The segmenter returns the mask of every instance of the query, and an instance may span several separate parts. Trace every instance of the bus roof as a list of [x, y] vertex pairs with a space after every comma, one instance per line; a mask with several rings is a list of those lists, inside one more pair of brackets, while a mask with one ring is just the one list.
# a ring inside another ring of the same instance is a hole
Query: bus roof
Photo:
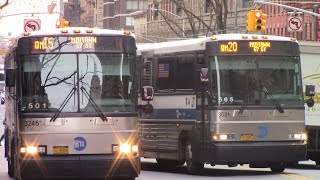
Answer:
[[[80, 27], [64, 27], [66, 28], [62, 28], [54, 29], [50, 31], [46, 31], [42, 30], [30, 32], [27, 35], [24, 33], [20, 35], [15, 38], [15, 42], [11, 44], [11, 47], [16, 47], [17, 45], [18, 40], [22, 37], [44, 36], [49, 36], [68, 35], [88, 35], [92, 34], [97, 35], [126, 35], [134, 37], [136, 36], [131, 32], [127, 31], [113, 30], [96, 28]], [[80, 31], [79, 33], [75, 33], [76, 30]], [[88, 30], [92, 30], [93, 31], [89, 33]]]
[[[218, 41], [223, 40], [221, 41], [234, 40], [261, 40], [282, 41], [292, 41], [296, 42], [296, 40], [288, 37], [279, 36], [265, 35], [243, 34], [218, 34], [220, 35], [215, 35], [211, 37], [205, 37], [192, 39], [173, 41], [157, 43], [155, 43], [137, 44], [137, 55], [141, 55], [141, 53], [146, 52], [151, 52], [152, 50], [152, 54], [166, 54], [178, 52], [194, 51], [205, 50], [206, 44], [206, 42], [214, 41]], [[256, 39], [253, 39], [254, 35]], [[267, 39], [264, 38], [267, 37]]]

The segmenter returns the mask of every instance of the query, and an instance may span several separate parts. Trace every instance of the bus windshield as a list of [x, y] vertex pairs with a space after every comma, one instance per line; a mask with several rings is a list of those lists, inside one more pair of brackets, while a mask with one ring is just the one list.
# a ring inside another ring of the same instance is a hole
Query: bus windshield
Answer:
[[22, 56], [22, 73], [21, 82], [22, 92], [21, 111], [24, 112], [57, 112], [61, 105], [65, 104], [61, 112], [96, 112], [96, 108], [92, 107], [96, 104], [102, 112], [134, 112], [133, 74], [134, 76], [133, 67], [134, 55], [128, 54], [85, 53], [79, 54], [46, 54], [28, 55]]
[[301, 85], [299, 59], [298, 57], [272, 56], [216, 56], [209, 59], [211, 75], [211, 89], [214, 94], [213, 95], [210, 103], [216, 105], [265, 105], [278, 104], [282, 106], [289, 105], [303, 105], [303, 98], [301, 92]]

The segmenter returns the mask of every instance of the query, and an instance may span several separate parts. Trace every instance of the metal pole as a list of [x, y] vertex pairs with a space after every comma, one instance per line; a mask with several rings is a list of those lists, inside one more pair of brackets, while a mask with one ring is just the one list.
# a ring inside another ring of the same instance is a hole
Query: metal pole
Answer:
[[183, 33], [183, 37], [185, 37], [185, 19], [183, 17], [182, 21], [183, 25], [182, 24]]
[[235, 33], [237, 33], [237, 20], [238, 12], [237, 14], [238, 9], [237, 8], [238, 4], [238, 0], [235, 0]]
[[286, 5], [275, 3], [271, 2], [257, 1], [253, 1], [256, 3], [271, 5], [278, 6], [288, 9], [295, 10], [299, 12], [303, 12], [317, 17], [320, 17], [320, 14], [319, 14], [312, 12], [302, 9]]

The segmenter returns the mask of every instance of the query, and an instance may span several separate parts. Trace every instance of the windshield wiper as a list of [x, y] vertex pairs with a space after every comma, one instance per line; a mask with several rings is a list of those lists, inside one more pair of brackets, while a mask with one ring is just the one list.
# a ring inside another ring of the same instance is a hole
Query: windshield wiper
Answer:
[[280, 113], [284, 113], [284, 109], [281, 107], [279, 103], [267, 89], [266, 87], [262, 85], [262, 91], [271, 97], [270, 98], [269, 100], [267, 97], [267, 101], [268, 100], [273, 104], [274, 104], [277, 109]]
[[74, 93], [75, 93], [76, 89], [77, 88], [73, 87], [70, 92], [64, 100], [58, 110], [50, 120], [50, 122], [54, 122], [58, 117], [59, 115], [62, 111], [71, 98]]
[[[247, 94], [246, 99], [249, 98], [249, 97], [255, 88], [256, 83], [254, 79], [253, 79], [249, 87], [248, 93]], [[238, 113], [241, 114], [242, 114], [247, 104], [243, 101], [243, 102], [240, 108]]]
[[95, 110], [103, 121], [108, 121], [108, 120], [103, 114], [99, 107], [98, 107], [96, 103], [85, 88], [83, 87], [80, 88], [81, 90], [85, 95], [88, 99], [89, 101], [92, 105]]

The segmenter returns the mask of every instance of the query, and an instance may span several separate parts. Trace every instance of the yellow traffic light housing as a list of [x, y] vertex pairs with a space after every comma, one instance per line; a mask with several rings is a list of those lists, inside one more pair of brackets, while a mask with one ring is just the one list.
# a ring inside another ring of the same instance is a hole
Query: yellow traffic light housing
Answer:
[[255, 13], [256, 21], [256, 31], [266, 31], [266, 26], [265, 28], [266, 23], [266, 19], [267, 15], [261, 12], [263, 11], [259, 10]]
[[60, 19], [56, 21], [56, 28], [61, 28], [70, 26], [69, 25], [69, 21], [68, 21], [64, 19]]
[[247, 31], [265, 31], [266, 29], [265, 24], [266, 26], [266, 21], [267, 15], [261, 12], [263, 11], [259, 10], [250, 10], [247, 14], [248, 19], [247, 22]]
[[255, 12], [252, 10], [248, 12], [247, 15], [248, 20], [247, 21], [247, 28], [246, 26], [247, 31], [254, 31], [255, 29]]

